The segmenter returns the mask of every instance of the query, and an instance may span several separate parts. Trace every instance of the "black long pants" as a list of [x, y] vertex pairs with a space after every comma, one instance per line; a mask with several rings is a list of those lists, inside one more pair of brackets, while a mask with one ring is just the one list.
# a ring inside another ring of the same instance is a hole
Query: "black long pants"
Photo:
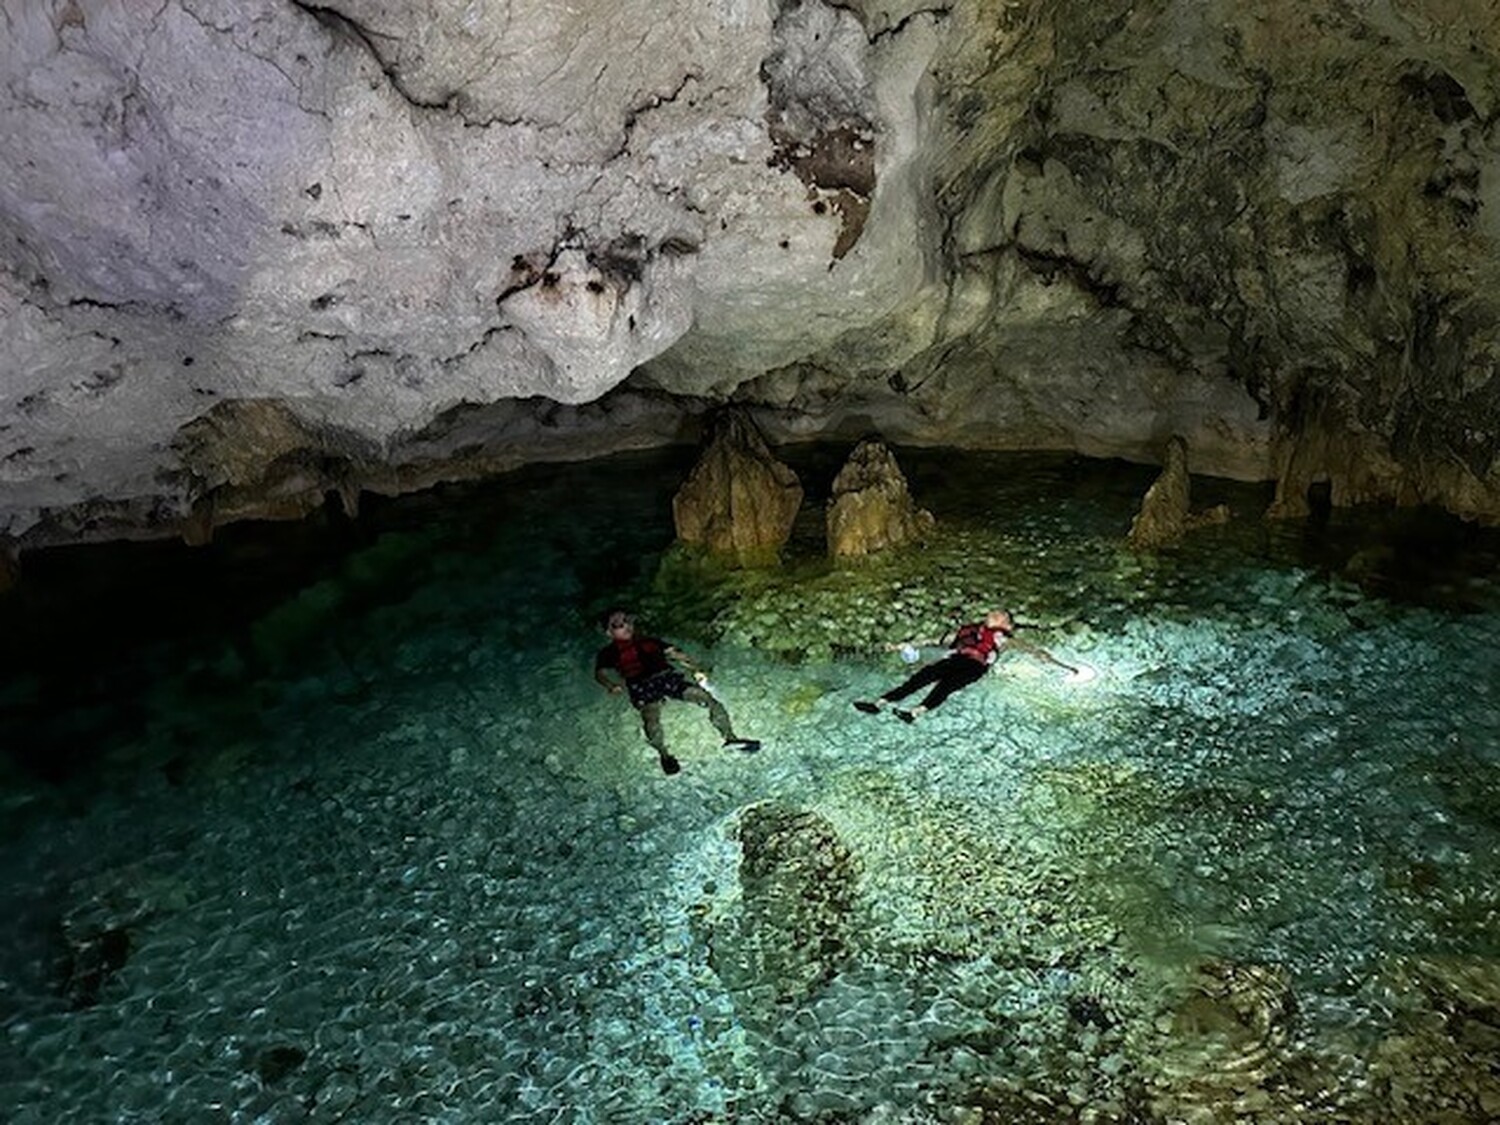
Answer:
[[953, 693], [978, 681], [989, 670], [987, 665], [964, 655], [953, 653], [945, 658], [925, 666], [899, 686], [885, 693], [881, 698], [892, 703], [905, 698], [928, 684], [936, 684], [920, 705], [929, 711], [936, 708]]

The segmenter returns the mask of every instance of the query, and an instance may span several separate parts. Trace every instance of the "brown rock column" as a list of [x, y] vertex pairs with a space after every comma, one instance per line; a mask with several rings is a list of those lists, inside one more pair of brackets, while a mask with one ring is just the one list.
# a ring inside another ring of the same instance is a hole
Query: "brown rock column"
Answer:
[[834, 481], [826, 515], [828, 551], [834, 557], [861, 556], [904, 544], [923, 535], [936, 523], [930, 512], [918, 508], [911, 496], [907, 482], [890, 450], [878, 440], [865, 440], [856, 447]]
[[1179, 436], [1174, 436], [1168, 444], [1162, 472], [1146, 493], [1127, 537], [1128, 544], [1136, 550], [1154, 550], [1176, 544], [1186, 532], [1204, 524], [1225, 522], [1229, 516], [1228, 509], [1221, 505], [1196, 515], [1191, 512], [1191, 489], [1186, 442]]
[[794, 471], [776, 459], [751, 421], [739, 411], [729, 411], [716, 418], [712, 437], [693, 469], [673, 499], [674, 522], [679, 540], [720, 553], [746, 558], [772, 554], [787, 542], [804, 493]]

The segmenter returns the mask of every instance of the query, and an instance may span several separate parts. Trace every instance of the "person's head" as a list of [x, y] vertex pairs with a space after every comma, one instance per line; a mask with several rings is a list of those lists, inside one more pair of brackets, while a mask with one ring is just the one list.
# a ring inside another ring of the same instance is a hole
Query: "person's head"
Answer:
[[604, 632], [613, 639], [628, 640], [633, 636], [635, 621], [634, 616], [626, 610], [619, 608], [615, 608], [608, 611], [603, 618]]
[[1008, 635], [1014, 632], [1014, 621], [1009, 611], [1001, 609], [994, 609], [987, 613], [983, 623], [990, 629], [999, 631]]

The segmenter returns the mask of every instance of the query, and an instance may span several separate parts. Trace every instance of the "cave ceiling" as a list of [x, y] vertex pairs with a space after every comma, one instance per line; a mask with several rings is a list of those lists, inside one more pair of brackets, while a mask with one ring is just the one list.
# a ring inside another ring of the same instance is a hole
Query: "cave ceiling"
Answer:
[[1194, 471], [1279, 482], [1278, 506], [1293, 515], [1311, 484], [1329, 484], [1335, 502], [1424, 502], [1500, 520], [1500, 255], [1500, 170], [1495, 133], [1500, 11], [1455, 0], [1383, 0], [1373, 3], [1029, 0], [927, 4], [850, 0], [591, 0], [565, 7], [541, 0], [158, 0], [152, 3], [4, 0], [0, 96], [0, 537], [17, 544], [186, 530], [242, 516], [295, 514], [328, 492], [397, 491], [447, 477], [679, 439], [701, 411], [731, 400], [746, 407], [772, 441], [879, 434], [894, 442], [1056, 450], [1156, 461], [1174, 435], [1187, 441]]

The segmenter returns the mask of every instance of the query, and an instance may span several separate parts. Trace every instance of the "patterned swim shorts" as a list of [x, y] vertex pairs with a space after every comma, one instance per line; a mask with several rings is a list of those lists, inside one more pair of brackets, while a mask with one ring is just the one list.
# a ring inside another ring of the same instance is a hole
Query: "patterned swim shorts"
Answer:
[[682, 675], [674, 670], [667, 670], [655, 674], [642, 680], [627, 684], [632, 704], [637, 708], [668, 698], [680, 699], [690, 685]]

